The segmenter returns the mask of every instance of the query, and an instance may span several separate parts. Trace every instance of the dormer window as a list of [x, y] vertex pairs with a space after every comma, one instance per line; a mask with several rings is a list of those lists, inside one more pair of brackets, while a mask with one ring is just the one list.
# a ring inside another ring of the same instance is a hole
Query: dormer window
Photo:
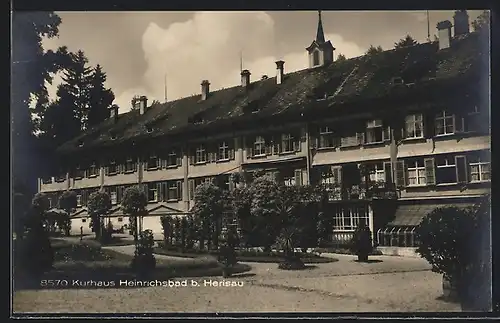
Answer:
[[85, 177], [85, 170], [79, 165], [77, 165], [75, 169], [74, 179], [76, 180], [81, 179]]
[[115, 160], [111, 160], [108, 166], [108, 175], [114, 175], [118, 173], [118, 165]]
[[159, 164], [159, 159], [157, 155], [155, 154], [153, 154], [149, 156], [147, 163], [147, 170], [154, 170], [158, 168]]
[[78, 140], [77, 145], [79, 147], [83, 147], [84, 145], [84, 141], [82, 140]]
[[147, 133], [152, 133], [153, 131], [153, 127], [150, 125], [146, 125], [146, 129]]
[[392, 84], [396, 85], [400, 85], [404, 84], [404, 80], [400, 77], [393, 77], [392, 80]]
[[195, 159], [195, 163], [203, 163], [207, 162], [207, 152], [205, 147], [202, 143], [202, 145], [199, 145], [196, 149]]
[[92, 163], [89, 168], [88, 171], [88, 176], [86, 176], [90, 178], [93, 177], [97, 177], [99, 174], [99, 169], [96, 164], [97, 163]]
[[117, 136], [116, 133], [112, 132], [110, 134], [110, 139], [112, 140], [116, 140]]
[[319, 51], [317, 50], [316, 49], [313, 53], [313, 66], [317, 66], [320, 65], [319, 56]]

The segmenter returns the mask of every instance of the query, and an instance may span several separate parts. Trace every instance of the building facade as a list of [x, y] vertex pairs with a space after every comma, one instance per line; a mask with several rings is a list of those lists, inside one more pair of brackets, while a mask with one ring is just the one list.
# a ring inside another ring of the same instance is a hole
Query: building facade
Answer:
[[[126, 225], [128, 219], [119, 208], [124, 188], [141, 183], [147, 190], [149, 215], [144, 218], [143, 229], [153, 229], [156, 238], [161, 238], [160, 217], [167, 214], [186, 215], [192, 207], [195, 187], [205, 181], [212, 181], [225, 190], [233, 190], [232, 173], [265, 170], [287, 185], [334, 184], [331, 194], [331, 215], [335, 222], [332, 241], [347, 241], [360, 221], [368, 222], [378, 246], [394, 253], [393, 247], [415, 247], [413, 231], [423, 217], [434, 208], [445, 205], [467, 206], [490, 189], [490, 145], [489, 106], [484, 89], [490, 83], [484, 70], [489, 53], [481, 50], [482, 34], [469, 31], [467, 14], [454, 15], [455, 35], [451, 36], [451, 22], [437, 24], [439, 40], [343, 61], [334, 61], [334, 47], [324, 36], [320, 13], [316, 38], [307, 49], [310, 65], [308, 69], [286, 74], [283, 61], [276, 61], [276, 76], [252, 82], [250, 70], [241, 71], [241, 85], [211, 92], [209, 80], [201, 81], [201, 95], [148, 106], [147, 97], [135, 97], [132, 112], [118, 115], [118, 107], [112, 106], [108, 120], [60, 147], [61, 163], [58, 173], [39, 179], [39, 191], [49, 194], [55, 208], [58, 194], [69, 189], [78, 193], [78, 207], [73, 217], [73, 232], [80, 233], [80, 227], [88, 228], [85, 206], [90, 193], [102, 188], [109, 192], [113, 205], [109, 218], [118, 227]], [[388, 202], [367, 195], [370, 186], [396, 187], [396, 199]]]

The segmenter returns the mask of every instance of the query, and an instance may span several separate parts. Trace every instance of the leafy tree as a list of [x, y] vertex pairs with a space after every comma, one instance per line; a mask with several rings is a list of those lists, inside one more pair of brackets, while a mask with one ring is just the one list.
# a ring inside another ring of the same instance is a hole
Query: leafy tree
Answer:
[[136, 247], [134, 258], [132, 259], [131, 266], [137, 273], [141, 278], [146, 278], [155, 267], [156, 265], [156, 260], [153, 254], [154, 246], [154, 238], [153, 234], [151, 230], [146, 230], [141, 232]]
[[250, 186], [251, 195], [252, 197], [250, 214], [255, 217], [256, 223], [255, 230], [260, 233], [259, 240], [266, 251], [270, 251], [271, 247], [275, 240], [278, 233], [277, 226], [280, 220], [279, 218], [280, 212], [278, 209], [279, 188], [276, 182], [268, 175], [256, 178]]
[[139, 185], [135, 185], [127, 188], [124, 192], [121, 207], [124, 213], [129, 214], [129, 221], [131, 229], [134, 233], [134, 239], [137, 245], [138, 239], [138, 217], [146, 213], [147, 211], [147, 197], [145, 192], [143, 188]]
[[109, 115], [109, 109], [108, 109], [111, 105], [115, 98], [114, 94], [111, 89], [105, 88], [104, 84], [106, 81], [107, 76], [102, 70], [101, 66], [97, 65], [93, 70], [90, 76], [90, 86], [88, 96], [89, 94], [89, 106], [87, 122], [85, 128], [94, 126], [100, 123], [106, 119]]
[[217, 186], [215, 184], [206, 182], [198, 186], [195, 191], [195, 203], [193, 207], [193, 214], [197, 223], [198, 223], [200, 229], [199, 233], [200, 243], [200, 247], [202, 250], [205, 246], [205, 241], [208, 242], [207, 246], [210, 250], [211, 246], [217, 247], [223, 210], [224, 210], [222, 190]]
[[251, 213], [251, 205], [252, 199], [251, 192], [249, 187], [242, 186], [237, 187], [230, 192], [229, 202], [230, 201], [232, 205], [231, 208], [234, 214], [237, 219], [239, 228], [240, 228], [242, 241], [246, 247], [258, 241], [258, 236], [255, 240], [255, 234], [254, 230], [255, 224], [254, 218]]
[[89, 199], [87, 203], [87, 209], [89, 214], [91, 218], [90, 226], [95, 233], [97, 240], [101, 240], [101, 235], [103, 227], [102, 217], [108, 213], [112, 206], [110, 196], [106, 192], [102, 191], [98, 191], [90, 194]]
[[484, 10], [472, 23], [472, 25], [475, 31], [477, 31], [488, 30], [490, 25], [490, 15], [489, 10]]
[[70, 217], [71, 213], [76, 209], [77, 205], [77, 196], [75, 192], [67, 190], [61, 195], [59, 199], [59, 207], [66, 212], [60, 217], [59, 221], [59, 227], [64, 230], [66, 235], [68, 236], [70, 235], [71, 223]]
[[338, 62], [341, 62], [346, 60], [346, 57], [342, 54], [338, 54], [337, 59]]
[[406, 37], [401, 39], [397, 42], [394, 44], [394, 48], [397, 49], [406, 47], [413, 46], [418, 44], [419, 43], [410, 36], [411, 35], [406, 35]]
[[383, 48], [380, 46], [374, 47], [376, 46], [371, 45], [370, 46], [366, 52], [365, 54], [368, 55], [374, 55], [383, 52]]

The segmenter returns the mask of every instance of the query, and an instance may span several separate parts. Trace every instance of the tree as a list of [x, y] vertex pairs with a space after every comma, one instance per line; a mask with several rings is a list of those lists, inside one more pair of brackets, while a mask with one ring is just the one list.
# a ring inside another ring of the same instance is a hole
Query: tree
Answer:
[[419, 43], [410, 36], [411, 35], [406, 35], [406, 37], [401, 39], [397, 42], [394, 44], [394, 48], [397, 49], [406, 47], [413, 46], [418, 44]]
[[474, 31], [477, 31], [488, 30], [490, 25], [490, 15], [489, 10], [484, 10], [472, 23], [472, 25], [474, 29]]
[[374, 55], [383, 52], [383, 48], [380, 46], [375, 47], [372, 45], [371, 44], [368, 50], [367, 50], [365, 54], [368, 55]]
[[338, 54], [337, 59], [338, 62], [341, 62], [346, 60], [346, 57], [342, 54]]
[[122, 201], [121, 206], [123, 212], [130, 215], [129, 220], [130, 225], [131, 229], [134, 233], [134, 239], [137, 246], [138, 238], [138, 217], [146, 213], [147, 201], [147, 197], [145, 192], [141, 186], [135, 185], [137, 186], [128, 187], [124, 192]]
[[77, 205], [77, 196], [75, 192], [67, 190], [60, 196], [59, 201], [59, 208], [66, 212], [59, 218], [59, 227], [65, 231], [66, 236], [70, 236], [71, 223], [70, 216], [72, 212], [76, 209]]
[[199, 224], [200, 232], [200, 248], [203, 249], [206, 241], [208, 242], [207, 246], [210, 250], [211, 246], [217, 247], [221, 226], [222, 215], [224, 208], [222, 191], [219, 187], [212, 183], [206, 182], [196, 187], [195, 194], [195, 203], [193, 207], [193, 214], [197, 223]]
[[[64, 66], [67, 49], [63, 46], [56, 51], [44, 51], [42, 44], [42, 39], [56, 37], [61, 20], [59, 16], [53, 12], [12, 12], [12, 40], [11, 91], [10, 95], [11, 103], [12, 121], [11, 126], [12, 140], [13, 194], [17, 193], [16, 189], [23, 188], [21, 194], [30, 196], [36, 192], [35, 180], [42, 169], [41, 163], [33, 164], [33, 160], [44, 160], [38, 156], [39, 151], [36, 139], [33, 135], [34, 125], [31, 119], [30, 105], [36, 105], [47, 97], [46, 82], [51, 84], [53, 75]], [[14, 222], [18, 218], [23, 217], [26, 212], [26, 207], [29, 203], [20, 202], [19, 197], [14, 199], [13, 210]]]
[[114, 100], [115, 98], [114, 94], [111, 89], [105, 88], [104, 84], [106, 81], [107, 76], [102, 70], [101, 66], [97, 65], [93, 70], [90, 76], [89, 102], [89, 106], [87, 122], [86, 128], [89, 127], [89, 128], [98, 124], [105, 120], [109, 115], [109, 108]]
[[97, 240], [100, 240], [103, 227], [102, 216], [106, 215], [112, 206], [110, 196], [106, 192], [102, 191], [98, 191], [90, 194], [87, 204], [87, 210], [91, 218], [91, 222], [90, 225], [93, 231], [95, 232]]

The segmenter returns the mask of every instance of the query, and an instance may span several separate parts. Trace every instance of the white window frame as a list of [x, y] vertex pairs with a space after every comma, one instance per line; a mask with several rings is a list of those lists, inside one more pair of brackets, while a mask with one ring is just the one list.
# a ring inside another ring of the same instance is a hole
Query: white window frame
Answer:
[[266, 154], [266, 142], [264, 137], [262, 136], [257, 136], [255, 139], [253, 153], [253, 157], [258, 157], [267, 155]]
[[123, 222], [123, 217], [117, 217], [117, 222]]
[[313, 62], [313, 66], [317, 66], [320, 65], [320, 55], [319, 50], [314, 50], [313, 53], [313, 58], [312, 56]]
[[370, 181], [375, 182], [385, 182], [386, 180], [385, 173], [384, 164], [385, 163], [382, 162], [378, 163], [371, 163], [367, 165], [369, 169], [370, 173], [369, 174]]
[[[406, 173], [408, 180], [408, 185], [406, 186], [413, 187], [423, 186], [427, 185], [426, 177], [425, 162], [424, 164], [422, 160], [423, 166], [419, 166], [419, 160], [416, 160], [412, 162], [405, 163], [407, 166]], [[416, 183], [411, 184], [411, 179], [416, 179]], [[415, 176], [410, 176], [410, 172], [415, 172]], [[423, 172], [423, 176], [422, 173], [419, 172]]]
[[[444, 164], [440, 164], [441, 161], [439, 157], [434, 158], [436, 167], [436, 185], [442, 185], [453, 184], [457, 183], [456, 172], [456, 165], [454, 156], [445, 156], [445, 162]], [[444, 168], [453, 168], [455, 172], [455, 180], [456, 181], [452, 182], [439, 183], [439, 174], [438, 170]], [[452, 161], [451, 163], [449, 159], [453, 160]]]
[[[333, 232], [352, 232], [355, 230], [361, 219], [363, 219], [366, 225], [369, 225], [369, 217], [368, 212], [364, 212], [364, 216], [360, 216], [360, 212], [353, 212], [353, 208], [346, 208], [341, 212], [333, 212]], [[346, 219], [349, 219], [349, 225], [345, 224], [347, 223]]]
[[[448, 113], [446, 110], [442, 110], [435, 118], [435, 132], [436, 136], [443, 136], [455, 134], [456, 130], [455, 120], [455, 116], [456, 115]], [[447, 128], [451, 126], [452, 128], [452, 132], [448, 132]], [[442, 129], [442, 133], [440, 133], [438, 125], [442, 126], [441, 131]]]
[[86, 223], [86, 219], [84, 218], [82, 218], [81, 221], [82, 223]]
[[137, 167], [136, 163], [133, 158], [127, 158], [125, 162], [125, 173], [130, 173], [135, 172]]
[[[385, 138], [384, 137], [384, 130], [382, 120], [378, 119], [375, 119], [367, 121], [366, 126], [366, 135], [365, 142], [366, 144], [370, 144], [383, 143]], [[375, 139], [378, 131], [380, 136], [380, 141], [370, 141], [371, 139]]]
[[[154, 183], [147, 183], [147, 187], [148, 189], [147, 193], [148, 203], [153, 203], [158, 202], [159, 198], [157, 183], [153, 182]], [[153, 199], [150, 198], [150, 192], [153, 192]]]
[[[176, 201], [180, 199], [180, 198], [178, 195], [178, 182], [176, 181], [167, 181], [167, 197], [167, 201]], [[172, 199], [171, 196], [171, 191], [174, 191], [174, 196]]]
[[77, 194], [76, 197], [76, 203], [77, 207], [81, 207], [82, 205], [82, 196], [81, 194]]
[[110, 197], [111, 203], [112, 205], [116, 205], [118, 203], [117, 200], [117, 192], [115, 189], [114, 191], [110, 191]]
[[[319, 131], [320, 139], [318, 143], [319, 148], [333, 148], [336, 146], [334, 136], [333, 130], [328, 126], [322, 126], [324, 127], [320, 127]], [[321, 142], [321, 138], [323, 139]], [[321, 144], [323, 141], [323, 145]]]
[[[294, 137], [289, 133], [285, 133], [287, 134], [282, 134], [281, 141], [282, 146], [281, 148], [281, 152], [283, 153], [287, 153], [294, 152]], [[288, 144], [288, 148], [287, 146]]]
[[[482, 160], [478, 157], [476, 161], [469, 161], [470, 182], [487, 182], [491, 181], [491, 163], [486, 161], [480, 161]], [[473, 180], [475, 179], [472, 178], [477, 175], [478, 179]], [[477, 167], [477, 170], [473, 169]], [[488, 174], [488, 176], [485, 176], [485, 174]], [[483, 177], [488, 177], [485, 179]]]
[[[150, 154], [147, 161], [147, 170], [154, 170], [158, 169], [158, 156], [155, 154]], [[154, 166], [150, 166], [153, 165], [152, 161], [154, 161]]]
[[170, 151], [167, 157], [167, 159], [166, 163], [167, 167], [174, 167], [178, 166], [177, 163], [177, 151], [175, 150], [171, 150], [173, 151]]
[[229, 160], [229, 145], [226, 141], [222, 141], [219, 145], [218, 153], [217, 156], [217, 160], [220, 161], [225, 161]]
[[199, 164], [206, 163], [207, 161], [207, 154], [205, 146], [202, 144], [197, 147], [195, 153], [195, 164]]
[[424, 137], [423, 130], [423, 114], [412, 114], [405, 117], [405, 139], [420, 139]]

